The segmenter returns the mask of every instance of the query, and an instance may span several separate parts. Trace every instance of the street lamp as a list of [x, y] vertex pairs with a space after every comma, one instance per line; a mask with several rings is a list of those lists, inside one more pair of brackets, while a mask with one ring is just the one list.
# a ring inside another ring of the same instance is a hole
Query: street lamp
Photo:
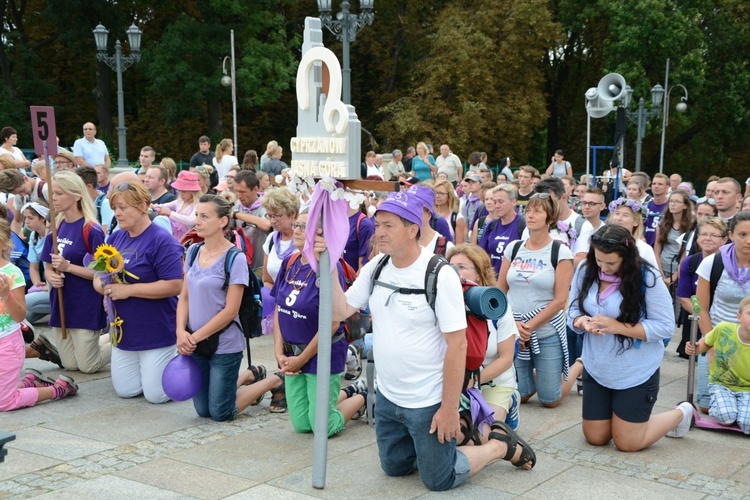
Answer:
[[[234, 34], [234, 30], [230, 30], [231, 56], [225, 56], [223, 60], [222, 69], [223, 75], [221, 78], [221, 84], [226, 87], [231, 86], [232, 98], [233, 120], [233, 142], [235, 153], [238, 151], [237, 136], [237, 120], [236, 101], [235, 56]], [[227, 59], [230, 59], [231, 64], [230, 65], [231, 76], [227, 75], [226, 65]]]
[[659, 168], [659, 172], [663, 173], [664, 160], [665, 138], [669, 115], [669, 101], [671, 92], [675, 87], [679, 87], [683, 90], [684, 94], [681, 98], [680, 102], [676, 105], [676, 111], [680, 113], [686, 112], [687, 108], [688, 92], [686, 87], [681, 84], [676, 84], [669, 88], [669, 59], [667, 59], [665, 81], [665, 88], [667, 88], [666, 97], [664, 100], [663, 117]]
[[357, 33], [366, 26], [372, 24], [374, 17], [374, 0], [360, 0], [361, 11], [359, 15], [350, 13], [350, 4], [348, 0], [341, 1], [341, 11], [336, 16], [336, 20], [332, 19], [331, 8], [331, 0], [317, 0], [321, 23], [342, 42], [343, 70], [343, 103], [351, 104], [351, 93], [349, 51], [349, 43], [355, 41]]
[[92, 30], [97, 48], [97, 60], [103, 62], [117, 73], [118, 117], [118, 153], [117, 168], [128, 168], [126, 145], [126, 130], [124, 116], [124, 97], [122, 81], [122, 73], [133, 64], [140, 61], [141, 57], [140, 50], [142, 31], [133, 23], [126, 31], [131, 51], [131, 56], [123, 56], [121, 42], [117, 40], [115, 46], [115, 56], [107, 56], [107, 43], [109, 31], [100, 23]]
[[[627, 116], [630, 120], [637, 122], [636, 151], [636, 156], [635, 171], [641, 171], [642, 143], [646, 133], [646, 124], [650, 119], [659, 115], [662, 111], [661, 107], [664, 95], [664, 89], [658, 82], [651, 90], [651, 108], [646, 108], [643, 98], [640, 97], [637, 110], [633, 111], [629, 109], [630, 97], [627, 105], [625, 105]], [[632, 89], [628, 88], [629, 96], [632, 96]]]

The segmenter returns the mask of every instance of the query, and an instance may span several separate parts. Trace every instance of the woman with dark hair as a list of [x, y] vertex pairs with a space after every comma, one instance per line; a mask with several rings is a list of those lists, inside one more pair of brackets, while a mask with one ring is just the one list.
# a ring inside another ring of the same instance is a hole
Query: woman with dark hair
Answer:
[[714, 200], [710, 198], [704, 197], [698, 199], [695, 204], [695, 213], [692, 230], [677, 240], [680, 245], [680, 263], [684, 262], [685, 258], [689, 256], [700, 252], [697, 242], [697, 225], [707, 218], [718, 216], [718, 209]]
[[554, 408], [567, 396], [583, 366], [575, 362], [568, 371], [568, 354], [564, 310], [573, 273], [573, 255], [567, 246], [553, 241], [549, 234], [550, 228], [556, 227], [558, 209], [556, 198], [548, 193], [534, 193], [526, 206], [526, 224], [530, 235], [528, 239], [506, 245], [498, 278], [498, 287], [506, 293], [514, 314], [523, 347], [516, 361], [519, 391], [524, 403], [537, 392], [539, 401], [546, 407]]
[[657, 230], [656, 239], [654, 250], [659, 268], [666, 285], [670, 287], [677, 282], [679, 272], [678, 255], [680, 246], [677, 242], [678, 238], [686, 233], [691, 229], [693, 221], [692, 212], [692, 203], [686, 192], [677, 190], [669, 195], [668, 207], [663, 214]]
[[694, 409], [689, 402], [682, 403], [673, 410], [654, 416], [650, 416], [659, 391], [659, 371], [665, 347], [663, 342], [673, 337], [674, 311], [660, 305], [669, 302], [669, 293], [657, 271], [640, 258], [633, 238], [629, 231], [619, 226], [605, 225], [591, 237], [591, 245], [585, 261], [579, 266], [573, 279], [568, 312], [568, 325], [579, 333], [584, 333], [583, 362], [583, 430], [586, 440], [593, 445], [604, 446], [612, 440], [620, 451], [636, 451], [644, 449], [665, 436], [682, 437], [688, 433]]
[[469, 171], [473, 172], [477, 171], [481, 162], [481, 156], [479, 152], [472, 152], [467, 159], [467, 166]]
[[249, 170], [257, 172], [258, 166], [258, 156], [256, 150], [248, 150], [245, 154], [243, 160], [242, 167], [241, 165], [241, 170]]
[[[696, 292], [702, 311], [698, 321], [701, 332], [709, 332], [721, 321], [736, 322], [740, 301], [750, 294], [750, 211], [740, 211], [735, 215], [730, 224], [729, 237], [732, 243], [720, 247], [718, 252], [705, 258], [698, 267], [697, 273], [699, 277]], [[698, 357], [696, 396], [698, 406], [702, 409], [708, 409], [710, 401], [708, 385], [708, 366], [712, 352]], [[718, 281], [711, 280], [714, 275], [718, 275]]]
[[18, 140], [17, 131], [8, 125], [0, 130], [0, 137], [2, 140], [2, 145], [0, 145], [0, 156], [7, 155], [11, 158], [13, 163], [16, 168], [23, 169], [27, 168], [31, 165], [20, 149], [15, 146]]

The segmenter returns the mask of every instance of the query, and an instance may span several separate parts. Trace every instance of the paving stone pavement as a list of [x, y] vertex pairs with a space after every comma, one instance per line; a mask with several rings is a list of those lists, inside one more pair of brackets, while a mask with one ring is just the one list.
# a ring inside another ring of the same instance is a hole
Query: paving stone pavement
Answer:
[[[6, 445], [10, 453], [0, 467], [0, 498], [207, 498], [352, 498], [371, 497], [394, 498], [603, 498], [750, 498], [750, 448], [746, 437], [732, 433], [719, 433], [693, 429], [685, 439], [663, 439], [644, 452], [620, 453], [612, 446], [596, 447], [586, 444], [581, 432], [580, 417], [581, 398], [573, 392], [557, 409], [543, 409], [534, 398], [522, 407], [520, 432], [537, 452], [538, 462], [533, 471], [520, 471], [503, 462], [492, 464], [458, 489], [442, 493], [428, 492], [415, 474], [404, 478], [387, 478], [379, 468], [374, 430], [363, 420], [348, 423], [346, 431], [329, 441], [326, 488], [312, 488], [312, 436], [293, 433], [287, 416], [268, 413], [268, 400], [243, 412], [234, 422], [219, 423], [197, 417], [190, 401], [152, 406], [141, 397], [127, 400], [115, 396], [108, 372], [89, 375], [70, 373], [81, 386], [78, 396], [0, 415], [0, 429], [17, 434], [16, 440]], [[664, 411], [685, 398], [687, 362], [674, 356], [674, 343], [669, 346], [662, 365], [660, 394], [655, 412]], [[272, 338], [253, 339], [253, 362], [273, 366]], [[28, 360], [25, 365], [56, 375], [57, 366], [37, 360]]]

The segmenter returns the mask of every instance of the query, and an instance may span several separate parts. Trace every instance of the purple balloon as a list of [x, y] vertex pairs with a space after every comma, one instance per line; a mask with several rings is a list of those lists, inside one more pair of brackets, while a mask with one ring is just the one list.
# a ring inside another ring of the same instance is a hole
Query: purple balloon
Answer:
[[200, 389], [202, 383], [200, 369], [197, 363], [191, 356], [178, 355], [170, 361], [163, 371], [162, 380], [162, 386], [167, 396], [176, 401], [184, 401], [190, 399], [195, 396]]
[[270, 295], [271, 289], [265, 285], [262, 289], [262, 299], [263, 303], [262, 316], [265, 317], [269, 315], [273, 314], [276, 308], [276, 303], [275, 298]]

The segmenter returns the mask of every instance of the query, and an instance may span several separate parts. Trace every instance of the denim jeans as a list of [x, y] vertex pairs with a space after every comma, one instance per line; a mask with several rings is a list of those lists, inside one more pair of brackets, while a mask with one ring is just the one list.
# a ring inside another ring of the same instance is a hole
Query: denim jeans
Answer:
[[243, 352], [218, 354], [207, 357], [193, 354], [193, 358], [197, 363], [201, 372], [201, 388], [193, 398], [193, 403], [198, 415], [205, 418], [209, 417], [217, 421], [233, 420], [236, 415], [236, 398], [238, 374], [243, 357]]
[[697, 356], [696, 371], [697, 380], [696, 387], [696, 402], [700, 408], [709, 408], [710, 404], [709, 385], [708, 381], [709, 377], [709, 372], [708, 353]]
[[50, 314], [50, 306], [49, 291], [41, 291], [39, 292], [34, 292], [26, 294], [26, 305], [27, 307], [26, 320], [33, 324], [40, 320], [46, 315]]
[[[529, 361], [518, 359], [514, 361], [517, 372], [519, 392], [523, 398], [537, 392], [540, 403], [554, 403], [562, 397], [562, 381], [563, 353], [559, 335], [555, 334], [539, 340], [540, 354], [531, 353], [531, 357]], [[533, 374], [536, 368], [536, 380]]]
[[397, 406], [379, 393], [376, 400], [375, 413], [378, 450], [382, 469], [388, 476], [404, 476], [418, 469], [423, 484], [429, 489], [435, 491], [443, 491], [461, 485], [470, 478], [470, 466], [467, 458], [456, 446], [456, 439], [440, 444], [436, 435], [429, 432], [433, 417], [441, 404], [415, 409]]
[[574, 330], [566, 326], [567, 336], [567, 340], [569, 352], [569, 365], [572, 366], [576, 359], [581, 357], [582, 353], [583, 343], [583, 334], [579, 334]]

